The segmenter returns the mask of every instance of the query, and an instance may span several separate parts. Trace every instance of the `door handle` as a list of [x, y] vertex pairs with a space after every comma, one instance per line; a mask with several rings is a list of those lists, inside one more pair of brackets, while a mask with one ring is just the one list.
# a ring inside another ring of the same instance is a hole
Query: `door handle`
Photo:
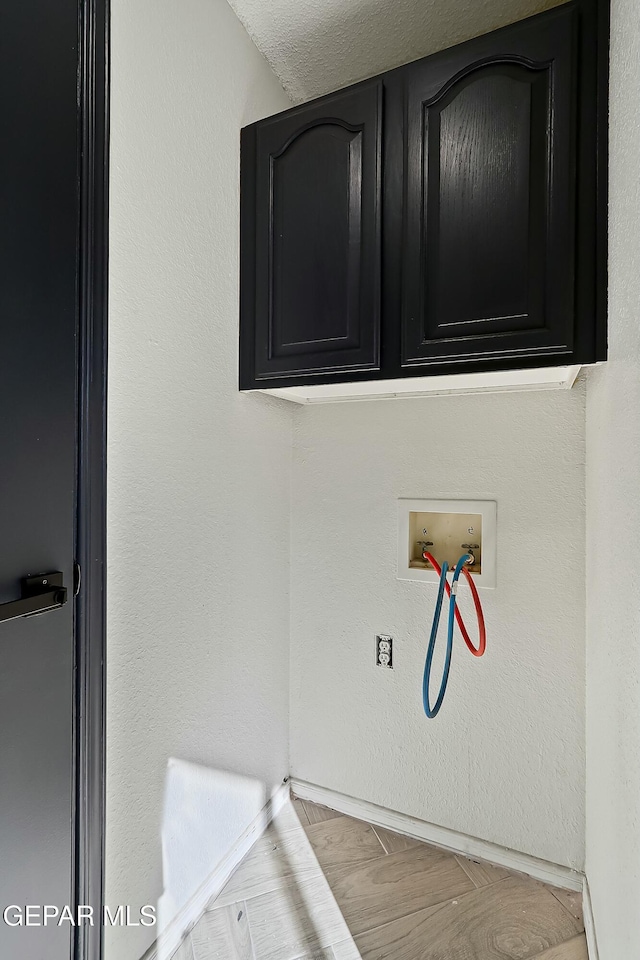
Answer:
[[0, 605], [0, 622], [40, 613], [61, 607], [67, 600], [67, 589], [63, 584], [63, 574], [58, 571], [50, 573], [21, 578], [21, 598]]

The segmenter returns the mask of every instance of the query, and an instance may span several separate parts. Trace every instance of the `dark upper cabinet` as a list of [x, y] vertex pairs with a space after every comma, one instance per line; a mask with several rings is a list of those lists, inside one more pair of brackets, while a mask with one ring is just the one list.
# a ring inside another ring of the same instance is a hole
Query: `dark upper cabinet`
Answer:
[[241, 385], [253, 386], [253, 381], [314, 374], [318, 371], [379, 370], [380, 287], [381, 133], [382, 83], [376, 80], [277, 116], [242, 131], [243, 269], [242, 306], [247, 338], [243, 345], [252, 359], [242, 374]]
[[338, 382], [592, 362], [606, 356], [606, 96], [608, 13], [604, 0], [577, 0], [244, 129], [242, 145], [241, 387], [246, 388]]
[[572, 6], [494, 33], [411, 67], [406, 73], [406, 202], [403, 256], [402, 365], [410, 365], [462, 357], [476, 358], [491, 350], [492, 355], [571, 352], [573, 345], [575, 263], [572, 236], [575, 226], [575, 77], [577, 65], [577, 9]]

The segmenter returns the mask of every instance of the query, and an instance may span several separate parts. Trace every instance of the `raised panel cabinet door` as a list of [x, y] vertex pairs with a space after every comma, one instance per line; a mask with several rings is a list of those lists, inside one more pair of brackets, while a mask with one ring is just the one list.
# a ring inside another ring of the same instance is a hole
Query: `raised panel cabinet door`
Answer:
[[380, 282], [380, 173], [382, 84], [377, 80], [265, 120], [243, 131], [242, 154], [243, 215], [242, 226], [241, 386], [251, 386], [256, 382], [338, 371], [379, 369]]
[[553, 356], [570, 355], [574, 347], [576, 192], [575, 150], [576, 144], [578, 41], [578, 10], [572, 3], [427, 58], [406, 73], [405, 170], [401, 362], [403, 367], [486, 358]]

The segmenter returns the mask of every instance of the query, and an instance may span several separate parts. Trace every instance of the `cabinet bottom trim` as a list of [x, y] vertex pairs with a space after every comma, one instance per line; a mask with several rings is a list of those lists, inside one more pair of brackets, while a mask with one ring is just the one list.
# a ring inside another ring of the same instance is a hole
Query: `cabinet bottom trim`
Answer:
[[506, 392], [516, 392], [532, 390], [566, 390], [571, 389], [581, 368], [579, 365], [520, 370], [447, 375], [434, 377], [416, 377], [347, 383], [321, 384], [275, 388], [264, 388], [254, 391], [285, 399], [298, 404], [307, 404], [366, 400]]

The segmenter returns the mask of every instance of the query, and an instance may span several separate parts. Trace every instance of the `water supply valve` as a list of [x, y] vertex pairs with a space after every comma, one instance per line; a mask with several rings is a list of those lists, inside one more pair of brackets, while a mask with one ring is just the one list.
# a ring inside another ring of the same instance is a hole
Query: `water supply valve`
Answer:
[[464, 550], [469, 554], [464, 566], [473, 575], [477, 588], [496, 588], [496, 529], [497, 507], [495, 501], [445, 500], [419, 500], [399, 499], [398, 504], [398, 579], [437, 583], [439, 579], [434, 567], [424, 555], [428, 552], [441, 565], [446, 561], [450, 569], [454, 568]]

